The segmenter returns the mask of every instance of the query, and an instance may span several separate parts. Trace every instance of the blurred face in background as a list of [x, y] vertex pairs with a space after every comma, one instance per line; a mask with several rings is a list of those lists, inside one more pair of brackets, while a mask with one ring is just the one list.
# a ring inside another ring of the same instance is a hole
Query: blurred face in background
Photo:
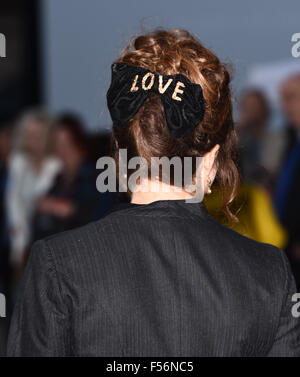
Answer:
[[281, 101], [283, 110], [289, 123], [300, 131], [300, 74], [289, 79], [282, 85], [281, 90]]
[[266, 101], [263, 96], [254, 92], [253, 93], [249, 92], [251, 93], [246, 94], [243, 99], [241, 103], [240, 110], [240, 116], [239, 123], [240, 127], [246, 127], [265, 126], [268, 118], [268, 109], [266, 105]]
[[62, 161], [63, 165], [66, 169], [72, 169], [77, 167], [83, 159], [83, 155], [80, 148], [76, 144], [71, 133], [66, 129], [62, 128], [58, 128], [55, 133], [55, 152], [57, 157]]
[[45, 125], [37, 121], [32, 121], [24, 124], [23, 135], [23, 148], [31, 157], [35, 158], [39, 158], [44, 156], [46, 148], [47, 140], [47, 135], [43, 127]]

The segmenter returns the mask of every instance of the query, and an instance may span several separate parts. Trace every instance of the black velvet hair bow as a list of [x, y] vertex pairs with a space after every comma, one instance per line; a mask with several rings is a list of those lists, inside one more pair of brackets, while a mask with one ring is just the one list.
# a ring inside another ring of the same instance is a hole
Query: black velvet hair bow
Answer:
[[112, 78], [111, 85], [107, 94], [107, 102], [108, 106], [114, 126], [122, 128], [126, 126], [131, 118], [137, 113], [144, 103], [150, 93], [159, 94], [163, 105], [166, 120], [170, 133], [174, 137], [182, 137], [196, 128], [203, 119], [205, 111], [205, 105], [201, 85], [191, 83], [187, 77], [181, 74], [171, 75], [161, 75], [141, 67], [133, 66], [123, 63], [114, 63], [112, 66]]

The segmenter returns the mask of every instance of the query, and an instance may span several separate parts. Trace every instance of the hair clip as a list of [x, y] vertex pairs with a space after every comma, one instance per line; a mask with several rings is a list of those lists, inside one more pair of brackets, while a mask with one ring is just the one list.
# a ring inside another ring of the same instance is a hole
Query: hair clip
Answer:
[[166, 121], [170, 134], [174, 137], [182, 137], [193, 130], [200, 124], [203, 119], [205, 111], [205, 103], [201, 86], [190, 82], [188, 78], [182, 74], [170, 75], [164, 75], [139, 67], [129, 65], [125, 63], [114, 63], [112, 66], [112, 81], [107, 94], [107, 103], [114, 125], [121, 128], [126, 127], [130, 119], [135, 116], [138, 111], [142, 107], [150, 93], [154, 93], [160, 95], [164, 109]]

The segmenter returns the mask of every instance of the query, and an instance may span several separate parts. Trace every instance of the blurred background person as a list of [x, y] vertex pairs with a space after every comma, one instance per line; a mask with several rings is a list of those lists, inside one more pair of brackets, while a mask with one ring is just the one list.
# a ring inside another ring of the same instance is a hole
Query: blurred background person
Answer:
[[240, 103], [238, 126], [239, 141], [240, 147], [240, 160], [243, 177], [248, 180], [258, 179], [262, 174], [263, 168], [262, 163], [263, 145], [268, 126], [270, 110], [266, 99], [261, 91], [253, 89], [248, 89], [243, 94]]
[[54, 143], [55, 152], [57, 157], [62, 162], [62, 169], [60, 173], [56, 178], [52, 186], [45, 196], [39, 202], [35, 216], [34, 227], [35, 239], [39, 239], [60, 232], [84, 225], [91, 221], [96, 220], [104, 216], [111, 208], [114, 204], [115, 198], [113, 194], [100, 194], [96, 188], [96, 169], [94, 164], [88, 160], [89, 145], [82, 121], [77, 116], [70, 114], [64, 114], [57, 119]]
[[289, 235], [289, 243], [287, 249], [295, 276], [298, 287], [300, 289], [300, 196], [300, 106], [300, 73], [290, 77], [282, 84], [280, 93], [281, 97], [282, 108], [286, 118], [286, 124], [287, 144], [285, 158], [282, 167], [281, 173], [278, 180], [275, 198], [275, 203], [277, 211], [281, 221], [288, 231]]
[[279, 170], [281, 162], [284, 143], [281, 132], [273, 129], [270, 123], [271, 117], [271, 107], [264, 93], [258, 89], [247, 89], [242, 95], [239, 112], [239, 116], [237, 124], [237, 129], [239, 134], [240, 160], [241, 167], [244, 180], [248, 182], [254, 182], [263, 186], [272, 192], [275, 180]]
[[40, 110], [34, 110], [25, 114], [18, 122], [12, 151], [9, 161], [9, 175], [6, 193], [9, 231], [11, 246], [11, 262], [17, 273], [22, 269], [27, 254], [27, 250], [30, 245], [32, 233], [32, 220], [36, 204], [39, 198], [48, 190], [60, 168], [58, 160], [53, 157], [51, 153], [51, 145], [53, 126], [52, 118], [46, 113]]

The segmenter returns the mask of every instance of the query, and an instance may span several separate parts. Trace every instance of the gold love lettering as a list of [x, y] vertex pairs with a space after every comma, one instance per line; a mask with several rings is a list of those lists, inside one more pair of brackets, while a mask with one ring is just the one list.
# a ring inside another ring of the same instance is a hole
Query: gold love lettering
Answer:
[[[155, 76], [153, 73], [149, 72], [142, 77], [142, 82], [141, 80], [142, 85], [141, 89], [147, 91], [152, 88], [155, 82]], [[163, 81], [163, 77], [162, 75], [158, 75], [158, 90], [160, 94], [164, 94], [170, 86], [174, 79], [170, 78], [164, 85]], [[178, 81], [172, 94], [172, 99], [178, 101], [182, 101], [182, 99], [179, 95], [184, 93], [183, 87], [184, 88], [186, 87], [185, 86], [182, 82]], [[140, 89], [138, 85], [139, 77], [139, 75], [135, 75], [130, 91], [131, 92], [136, 92]]]

